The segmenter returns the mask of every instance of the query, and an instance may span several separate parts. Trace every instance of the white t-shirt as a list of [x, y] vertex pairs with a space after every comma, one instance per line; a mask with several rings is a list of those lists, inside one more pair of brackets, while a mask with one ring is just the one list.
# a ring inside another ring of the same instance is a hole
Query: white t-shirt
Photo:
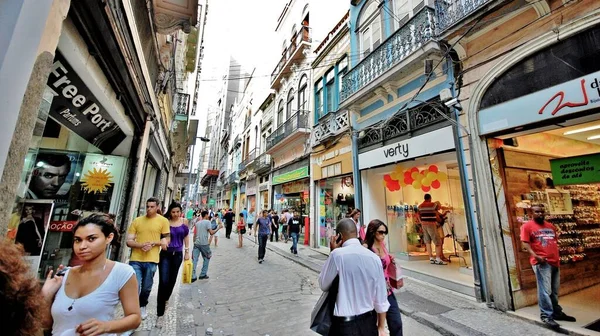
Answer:
[[[92, 318], [103, 321], [110, 321], [114, 319], [115, 306], [120, 302], [119, 292], [131, 277], [135, 275], [135, 270], [129, 265], [115, 261], [115, 265], [106, 279], [99, 287], [89, 294], [75, 300], [75, 301], [67, 296], [64, 290], [65, 286], [70, 270], [67, 271], [63, 279], [63, 284], [57, 293], [51, 308], [51, 312], [53, 319], [52, 335], [63, 336], [73, 336], [77, 335], [76, 330], [77, 326], [86, 321]], [[68, 310], [72, 305], [72, 311]]]

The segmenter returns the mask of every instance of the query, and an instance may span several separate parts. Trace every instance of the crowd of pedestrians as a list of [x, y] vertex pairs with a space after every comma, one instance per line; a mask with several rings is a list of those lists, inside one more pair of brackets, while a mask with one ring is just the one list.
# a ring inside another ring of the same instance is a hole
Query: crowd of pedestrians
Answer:
[[[226, 238], [230, 239], [235, 221], [239, 248], [243, 248], [243, 234], [255, 235], [258, 245], [258, 264], [265, 262], [267, 241], [278, 242], [280, 230], [285, 243], [292, 239], [290, 253], [298, 255], [297, 245], [301, 230], [301, 216], [286, 209], [280, 215], [275, 211], [262, 210], [259, 214], [245, 209], [236, 216], [231, 209], [197, 211], [189, 208], [184, 217], [182, 205], [173, 202], [161, 216], [159, 200], [151, 198], [146, 201], [146, 214], [134, 219], [127, 232], [126, 243], [132, 249], [128, 264], [108, 260], [106, 251], [113, 241], [119, 239], [113, 217], [105, 214], [93, 214], [80, 220], [73, 228], [73, 252], [78, 260], [77, 267], [61, 267], [50, 271], [41, 289], [23, 258], [24, 246], [0, 241], [0, 297], [3, 307], [13, 313], [0, 316], [0, 321], [8, 335], [38, 335], [41, 329], [51, 330], [51, 335], [130, 335], [148, 315], [147, 307], [155, 272], [159, 271], [156, 327], [162, 328], [166, 310], [184, 260], [193, 259], [192, 282], [208, 279], [209, 262], [212, 257], [211, 245], [218, 246], [218, 232], [225, 227]], [[385, 245], [388, 226], [380, 220], [372, 219], [366, 227], [360, 223], [360, 210], [355, 210], [337, 223], [335, 233], [329, 240], [331, 252], [319, 276], [319, 284], [322, 291], [337, 290], [329, 335], [399, 336], [403, 335], [401, 313], [393, 290], [402, 286], [399, 267]], [[533, 219], [521, 227], [521, 241], [529, 254], [538, 283], [539, 305], [543, 322], [554, 329], [559, 327], [555, 320], [574, 321], [574, 318], [564, 313], [558, 302], [558, 267], [555, 228], [545, 220], [545, 208], [540, 205], [533, 205]], [[428, 223], [436, 223], [439, 210], [429, 195], [425, 195], [424, 203], [419, 206], [419, 216], [425, 227], [425, 234], [438, 250], [435, 231], [427, 228]], [[427, 247], [432, 263], [443, 264], [442, 254]], [[115, 308], [120, 301], [123, 307], [124, 317], [114, 319]], [[200, 274], [196, 276], [200, 255], [203, 259]], [[542, 235], [546, 244], [538, 242]], [[193, 250], [190, 255], [190, 246], [193, 241]]]

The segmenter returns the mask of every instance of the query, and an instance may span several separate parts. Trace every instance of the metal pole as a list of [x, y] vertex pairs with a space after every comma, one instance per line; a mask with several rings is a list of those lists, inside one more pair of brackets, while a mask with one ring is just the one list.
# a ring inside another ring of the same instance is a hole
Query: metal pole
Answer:
[[194, 156], [195, 146], [196, 142], [196, 138], [194, 138], [194, 141], [192, 145], [191, 155], [189, 168], [188, 177], [187, 189], [187, 193], [186, 202], [187, 200], [190, 204], [190, 208], [192, 205], [192, 203], [190, 199], [191, 191], [191, 182], [193, 166]]

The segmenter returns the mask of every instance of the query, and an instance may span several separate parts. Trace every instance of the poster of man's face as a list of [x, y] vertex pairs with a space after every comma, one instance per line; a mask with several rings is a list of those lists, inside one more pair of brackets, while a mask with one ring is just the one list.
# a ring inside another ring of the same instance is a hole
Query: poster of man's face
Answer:
[[39, 153], [36, 158], [26, 198], [31, 199], [48, 199], [67, 198], [70, 187], [73, 181], [74, 171], [73, 163], [75, 158], [65, 154], [53, 153]]

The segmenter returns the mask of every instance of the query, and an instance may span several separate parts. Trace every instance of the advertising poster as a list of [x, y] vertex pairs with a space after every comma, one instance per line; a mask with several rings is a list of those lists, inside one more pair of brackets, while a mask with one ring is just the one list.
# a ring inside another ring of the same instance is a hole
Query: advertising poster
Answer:
[[37, 274], [43, 249], [45, 245], [49, 225], [53, 208], [53, 204], [51, 200], [33, 200], [22, 203], [22, 210], [15, 237], [15, 243], [22, 245], [25, 252], [25, 259], [31, 267], [33, 274]]
[[84, 156], [77, 153], [47, 152], [39, 152], [36, 157], [29, 184], [25, 196], [26, 199], [40, 199], [55, 200], [59, 203], [66, 203], [71, 189], [72, 185], [76, 183], [80, 176], [80, 171]]

